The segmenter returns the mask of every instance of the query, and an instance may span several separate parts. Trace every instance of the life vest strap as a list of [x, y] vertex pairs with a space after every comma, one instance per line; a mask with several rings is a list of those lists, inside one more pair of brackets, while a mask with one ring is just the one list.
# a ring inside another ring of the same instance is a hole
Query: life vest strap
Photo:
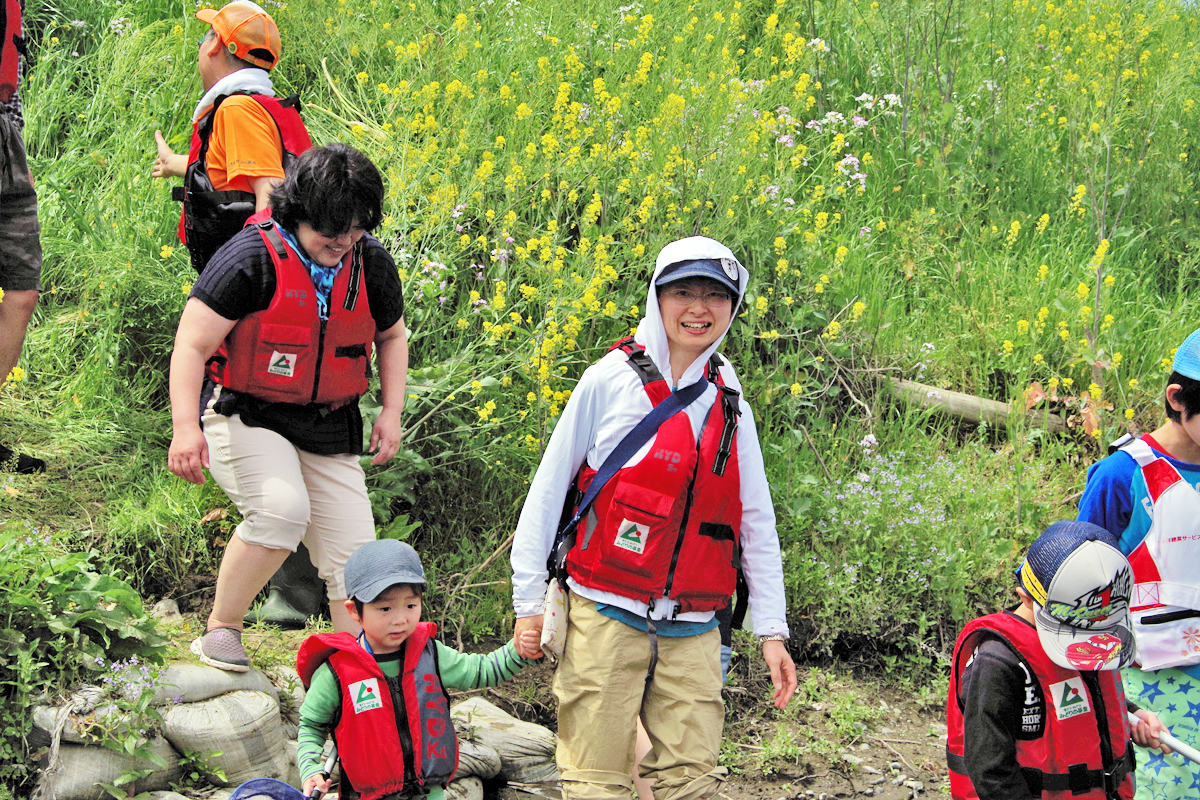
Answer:
[[268, 241], [280, 259], [285, 259], [290, 258], [288, 251], [276, 227], [275, 222], [271, 219], [267, 219], [257, 223], [257, 226], [264, 236]]
[[[1084, 794], [1094, 789], [1103, 789], [1108, 796], [1116, 797], [1118, 788], [1134, 767], [1132, 750], [1127, 746], [1125, 752], [1109, 770], [1087, 768], [1086, 764], [1070, 765], [1068, 773], [1047, 773], [1032, 767], [1021, 767], [1021, 772], [1033, 796], [1038, 797], [1044, 792], [1062, 792], [1069, 791], [1075, 794]], [[968, 777], [965, 756], [946, 750], [947, 765], [950, 771]]]
[[353, 245], [353, 256], [351, 260], [351, 270], [349, 274], [349, 284], [343, 305], [344, 310], [352, 311], [355, 309], [359, 293], [360, 276], [363, 268], [361, 239]]

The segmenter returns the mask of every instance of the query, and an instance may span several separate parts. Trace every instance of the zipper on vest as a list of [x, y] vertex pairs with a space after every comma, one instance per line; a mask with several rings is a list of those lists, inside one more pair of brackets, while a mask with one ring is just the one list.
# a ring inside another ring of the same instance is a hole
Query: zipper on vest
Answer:
[[[677, 565], [689, 520], [694, 498], [694, 490], [700, 462], [700, 449], [698, 445], [693, 469], [693, 473], [689, 482], [686, 498], [686, 503], [678, 535], [673, 550], [663, 594], [669, 598], [672, 587]], [[674, 613], [678, 614], [678, 603]]]
[[321, 320], [317, 356], [314, 375], [312, 394], [310, 402], [315, 404], [318, 394], [323, 358], [324, 343], [327, 325], [327, 320]]
[[1099, 746], [1101, 758], [1101, 772], [1106, 776], [1102, 789], [1106, 797], [1110, 796], [1107, 775], [1115, 765], [1115, 761], [1106, 708], [1098, 674], [1095, 672], [1079, 671], [1085, 685], [1092, 697], [1099, 738]]
[[411, 731], [408, 725], [406, 699], [404, 692], [404, 684], [405, 666], [402, 660], [400, 677], [396, 678], [394, 686], [392, 684], [393, 679], [388, 679], [389, 689], [392, 693], [393, 705], [395, 712], [397, 727], [404, 759], [404, 787], [416, 786], [415, 754]]

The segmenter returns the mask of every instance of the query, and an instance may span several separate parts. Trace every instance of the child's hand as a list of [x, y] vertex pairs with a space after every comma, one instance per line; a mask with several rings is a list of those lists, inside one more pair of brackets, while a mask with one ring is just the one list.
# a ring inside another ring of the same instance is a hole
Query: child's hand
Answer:
[[[538, 614], [526, 617], [518, 617], [515, 624], [513, 640], [519, 656], [529, 659], [542, 657], [540, 643], [542, 630], [543, 614]], [[530, 635], [534, 638], [526, 639], [526, 635]]]
[[302, 790], [305, 797], [311, 797], [315, 788], [323, 794], [329, 791], [331, 784], [331, 780], [323, 777], [319, 772], [305, 780], [303, 784]]
[[540, 651], [540, 632], [533, 630], [525, 630], [519, 634], [517, 646], [519, 652], [535, 653]]
[[1140, 709], [1134, 713], [1141, 721], [1136, 725], [1131, 725], [1131, 737], [1136, 744], [1148, 748], [1158, 748], [1165, 754], [1173, 752], [1170, 748], [1159, 743], [1159, 733], [1168, 732], [1155, 713], [1145, 709]]

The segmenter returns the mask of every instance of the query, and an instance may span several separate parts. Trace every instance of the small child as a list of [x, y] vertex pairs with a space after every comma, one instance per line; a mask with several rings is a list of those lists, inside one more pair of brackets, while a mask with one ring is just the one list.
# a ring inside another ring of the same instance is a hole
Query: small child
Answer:
[[[363, 630], [357, 638], [347, 632], [311, 635], [301, 646], [296, 667], [308, 693], [300, 711], [298, 764], [305, 794], [328, 790], [331, 782], [321, 775], [322, 750], [328, 735], [333, 734], [342, 764], [342, 798], [380, 799], [423, 797], [439, 800], [457, 765], [458, 748], [445, 688], [468, 689], [496, 686], [533, 661], [519, 658], [512, 640], [490, 654], [462, 654], [434, 640], [435, 624], [420, 621], [426, 578], [418, 555], [410, 545], [392, 539], [366, 543], [351, 555], [345, 565], [346, 609]], [[520, 642], [530, 651], [538, 649], [536, 632]]]
[[[1021, 800], [1028, 798], [1133, 798], [1133, 749], [1126, 745], [1131, 736], [1142, 747], [1159, 747], [1157, 736], [1163, 729], [1154, 713], [1127, 706], [1117, 669], [1131, 662], [1136, 654], [1128, 610], [1133, 574], [1114, 537], [1100, 527], [1083, 521], [1054, 522], [1034, 543], [1016, 574], [1021, 605], [1014, 610], [985, 616], [970, 622], [960, 634], [954, 652], [947, 709], [948, 735], [947, 750], [951, 795], [954, 799]], [[1127, 717], [1127, 707], [1143, 721], [1131, 730]]]
[[[1200, 389], [1200, 331], [1195, 331], [1176, 349], [1164, 392], [1165, 421], [1153, 431], [1137, 437], [1128, 434], [1109, 446], [1112, 454], [1090, 467], [1079, 509], [1079, 518], [1101, 526], [1115, 536], [1135, 571], [1131, 605], [1134, 634], [1138, 644], [1138, 663], [1122, 672], [1131, 698], [1156, 713], [1182, 741], [1200, 742], [1200, 724], [1193, 701], [1200, 686], [1200, 643], [1195, 622], [1200, 613], [1200, 505]], [[1200, 792], [1200, 765], [1181, 759], [1165, 760], [1154, 752], [1139, 760], [1137, 781], [1142, 793], [1169, 800], [1197, 797]]]

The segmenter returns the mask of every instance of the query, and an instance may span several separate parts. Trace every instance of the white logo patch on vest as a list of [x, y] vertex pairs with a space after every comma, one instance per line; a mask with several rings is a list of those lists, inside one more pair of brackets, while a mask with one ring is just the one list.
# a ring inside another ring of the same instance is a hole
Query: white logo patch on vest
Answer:
[[267, 371], [271, 374], [287, 377], [293, 377], [297, 357], [295, 353], [282, 353], [273, 350]]
[[353, 709], [356, 714], [371, 710], [383, 708], [383, 705], [377, 679], [372, 677], [349, 685], [348, 690], [353, 703]]
[[1074, 677], [1062, 682], [1053, 684], [1049, 687], [1051, 696], [1054, 703], [1058, 721], [1065, 720], [1092, 711], [1089, 699], [1082, 677]]
[[615, 542], [615, 546], [635, 553], [640, 555], [644, 553], [649, 530], [648, 526], [634, 523], [623, 519], [617, 529], [618, 533]]

